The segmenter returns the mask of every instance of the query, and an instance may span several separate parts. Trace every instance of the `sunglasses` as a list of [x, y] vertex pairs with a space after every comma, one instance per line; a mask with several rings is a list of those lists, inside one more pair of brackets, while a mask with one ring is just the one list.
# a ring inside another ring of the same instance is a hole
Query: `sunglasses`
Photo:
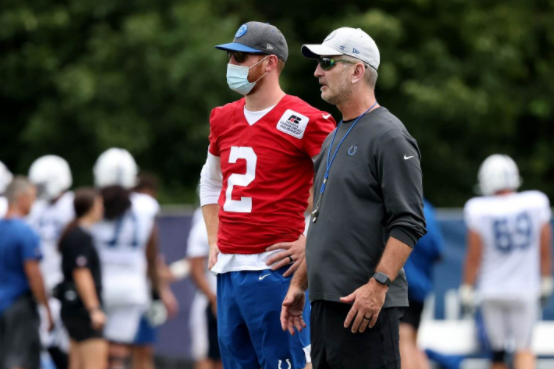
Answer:
[[[336, 64], [340, 62], [350, 64], [358, 64], [356, 63], [348, 60], [344, 60], [340, 59], [338, 60], [330, 58], [326, 58], [324, 57], [318, 59], [318, 63], [322, 69], [327, 71], [333, 68]], [[367, 68], [368, 67], [364, 65], [364, 67], [366, 67]]]
[[227, 55], [228, 59], [229, 62], [234, 55], [234, 57], [236, 62], [241, 63], [245, 62], [248, 58], [248, 54], [244, 52], [227, 51]]

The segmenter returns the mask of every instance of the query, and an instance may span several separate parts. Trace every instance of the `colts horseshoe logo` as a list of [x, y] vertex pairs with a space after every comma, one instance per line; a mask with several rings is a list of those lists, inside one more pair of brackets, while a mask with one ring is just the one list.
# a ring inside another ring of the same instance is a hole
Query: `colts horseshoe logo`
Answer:
[[348, 151], [348, 155], [350, 156], [354, 156], [356, 154], [357, 150], [357, 146], [352, 145], [349, 149]]
[[[285, 369], [291, 369], [292, 366], [290, 360], [288, 359], [286, 359], [286, 363], [288, 364], [288, 368]], [[282, 360], [279, 360], [278, 365], [278, 369], [284, 369], [281, 367], [282, 361]]]

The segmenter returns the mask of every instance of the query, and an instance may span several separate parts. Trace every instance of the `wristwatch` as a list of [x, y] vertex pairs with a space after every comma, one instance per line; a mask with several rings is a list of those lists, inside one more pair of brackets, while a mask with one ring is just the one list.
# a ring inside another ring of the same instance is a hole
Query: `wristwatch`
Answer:
[[373, 278], [379, 283], [383, 285], [389, 286], [391, 281], [387, 275], [381, 272], [377, 272], [371, 277]]

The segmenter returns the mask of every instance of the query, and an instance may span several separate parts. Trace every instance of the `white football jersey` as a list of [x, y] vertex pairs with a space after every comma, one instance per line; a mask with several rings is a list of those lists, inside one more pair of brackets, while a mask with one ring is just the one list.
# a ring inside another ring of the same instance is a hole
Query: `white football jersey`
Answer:
[[[187, 243], [187, 258], [205, 257], [207, 261], [209, 255], [209, 246], [207, 234], [207, 229], [203, 217], [201, 207], [195, 210], [192, 221]], [[217, 289], [217, 278], [207, 268], [207, 262], [206, 265], [206, 277], [214, 294]]]
[[483, 252], [476, 289], [481, 297], [489, 297], [538, 296], [540, 285], [540, 237], [542, 226], [551, 220], [551, 211], [548, 198], [542, 193], [538, 191], [527, 191], [503, 196], [476, 197], [468, 201], [464, 210], [466, 223], [469, 229], [475, 232], [480, 236], [483, 247]]
[[103, 301], [106, 306], [139, 305], [147, 305], [150, 300], [147, 271], [146, 247], [151, 235], [157, 214], [159, 210], [159, 204], [150, 196], [136, 193], [132, 193], [130, 198], [132, 204], [130, 209], [123, 215], [117, 219], [109, 221], [104, 220], [93, 226], [92, 231], [95, 243], [100, 255], [102, 271], [102, 284]]
[[1, 196], [0, 197], [0, 218], [3, 218], [5, 215], [7, 211], [8, 207], [8, 202], [6, 198]]
[[50, 291], [63, 280], [63, 273], [61, 267], [61, 256], [58, 250], [58, 243], [61, 236], [68, 223], [74, 219], [75, 215], [73, 203], [74, 197], [74, 192], [65, 192], [57, 201], [53, 203], [42, 199], [35, 201], [28, 217], [28, 223], [37, 233], [40, 237], [41, 242], [40, 246], [43, 256], [40, 265], [43, 277], [47, 290]]

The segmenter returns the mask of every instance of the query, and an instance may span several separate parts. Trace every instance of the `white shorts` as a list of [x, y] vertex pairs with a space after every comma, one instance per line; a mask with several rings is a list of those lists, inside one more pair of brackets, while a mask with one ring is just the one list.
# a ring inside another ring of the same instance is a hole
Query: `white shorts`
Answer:
[[506, 350], [507, 345], [512, 344], [516, 351], [527, 350], [531, 348], [532, 338], [534, 326], [538, 318], [539, 308], [539, 300], [528, 298], [483, 298], [481, 305], [487, 335], [489, 339], [491, 346], [494, 351], [501, 351]]
[[107, 340], [118, 343], [127, 344], [132, 344], [136, 338], [141, 319], [147, 309], [148, 308], [142, 305], [129, 305], [125, 306], [109, 306], [105, 308], [107, 320], [104, 330], [104, 335]]
[[199, 361], [207, 358], [209, 346], [208, 331], [208, 326], [206, 312], [209, 303], [207, 297], [202, 293], [197, 291], [192, 302], [189, 320], [189, 324], [191, 336], [191, 353], [194, 360]]

